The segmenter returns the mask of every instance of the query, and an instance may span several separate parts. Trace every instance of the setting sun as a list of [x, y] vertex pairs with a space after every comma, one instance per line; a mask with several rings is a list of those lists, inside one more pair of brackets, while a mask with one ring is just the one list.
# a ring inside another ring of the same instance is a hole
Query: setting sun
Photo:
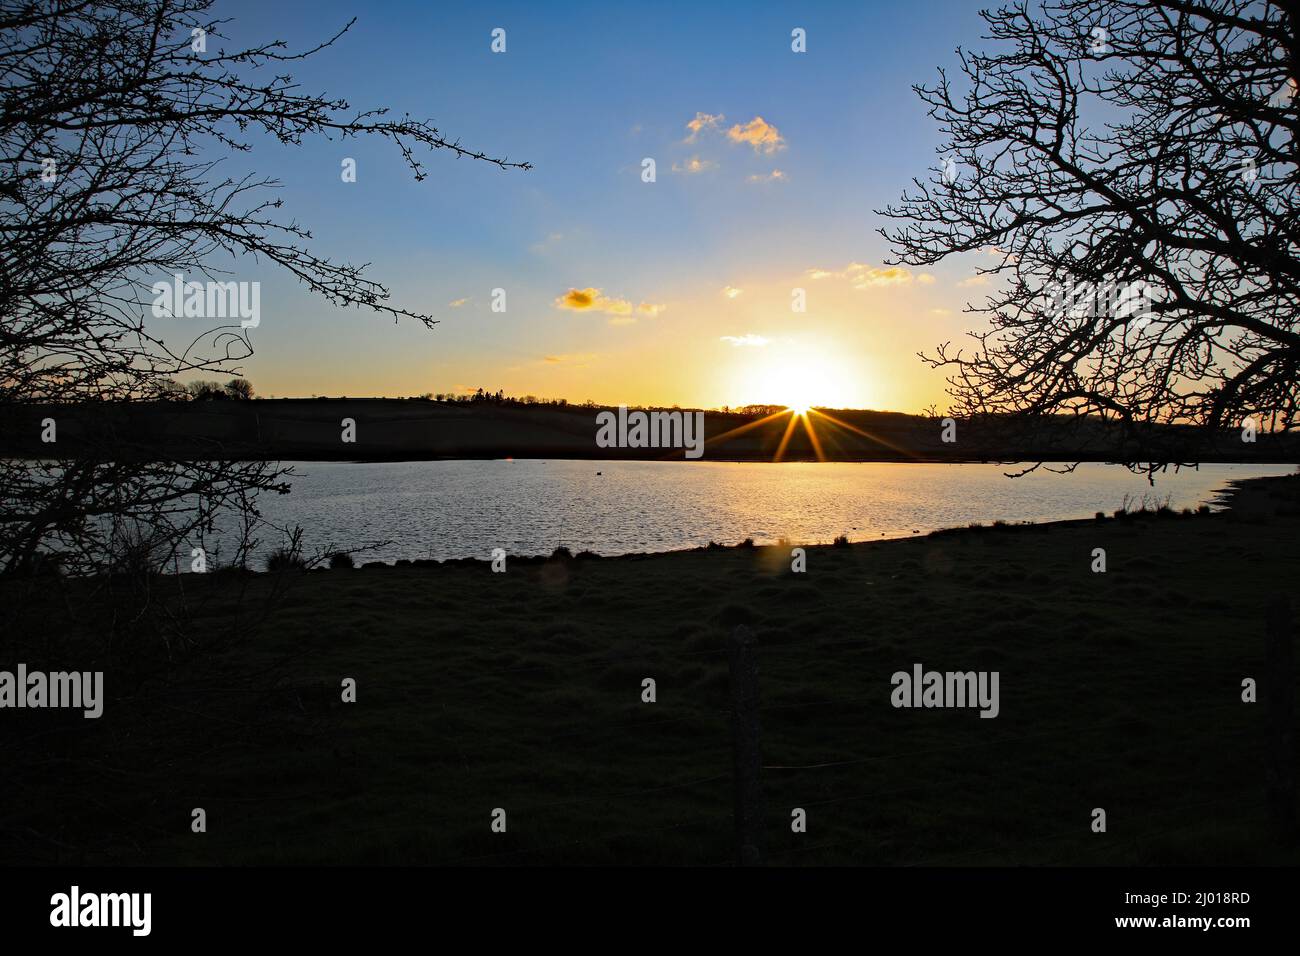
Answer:
[[784, 370], [773, 391], [773, 397], [798, 414], [805, 414], [815, 405], [825, 403], [830, 391], [825, 380], [826, 376], [820, 374], [815, 366], [804, 364], [791, 366]]
[[866, 391], [863, 374], [844, 359], [820, 352], [805, 351], [794, 355], [778, 353], [754, 358], [737, 370], [734, 393], [737, 397], [737, 404], [766, 404], [783, 406], [801, 415], [816, 407], [831, 408], [860, 407], [866, 403]]

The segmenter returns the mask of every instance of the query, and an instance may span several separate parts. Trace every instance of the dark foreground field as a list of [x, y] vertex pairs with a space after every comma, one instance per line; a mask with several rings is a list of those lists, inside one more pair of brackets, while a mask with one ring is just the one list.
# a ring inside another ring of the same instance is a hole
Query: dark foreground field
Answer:
[[[106, 670], [106, 715], [97, 721], [54, 711], [0, 711], [0, 861], [7, 863], [589, 863], [722, 864], [734, 860], [726, 634], [745, 622], [758, 638], [769, 860], [789, 864], [1060, 864], [1297, 863], [1300, 853], [1275, 839], [1264, 814], [1264, 705], [1241, 702], [1241, 679], [1263, 676], [1265, 608], [1300, 582], [1300, 477], [1250, 482], [1229, 513], [964, 530], [905, 541], [809, 548], [807, 573], [790, 574], [788, 548], [729, 548], [658, 556], [512, 563], [499, 575], [484, 563], [252, 575], [226, 572], [147, 581], [10, 580], [0, 584], [0, 667]], [[976, 710], [909, 710], [890, 707], [890, 675], [920, 662], [929, 670], [999, 670], [1001, 715], [981, 720]], [[807, 833], [790, 832], [794, 807], [807, 810]], [[1107, 833], [1091, 833], [1092, 809], [1106, 809]], [[194, 807], [207, 811], [207, 833], [190, 832]], [[357, 702], [341, 702], [342, 679], [357, 680]], [[645, 677], [657, 681], [657, 703], [640, 702]], [[493, 809], [506, 810], [507, 833], [490, 832]], [[1093, 548], [1106, 549], [1107, 573], [1092, 573]]]

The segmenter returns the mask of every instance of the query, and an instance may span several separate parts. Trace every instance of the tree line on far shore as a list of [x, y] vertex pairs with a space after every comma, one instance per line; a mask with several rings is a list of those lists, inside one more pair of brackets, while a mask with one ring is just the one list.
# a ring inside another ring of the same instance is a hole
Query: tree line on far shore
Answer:
[[[509, 395], [501, 388], [494, 392], [480, 387], [473, 391], [428, 393], [412, 396], [397, 396], [395, 400], [504, 405], [511, 406], [542, 406], [558, 408], [602, 408], [607, 407], [591, 398], [579, 403], [563, 398], [549, 398], [530, 395], [519, 396]], [[214, 380], [201, 380], [184, 384], [176, 383], [168, 390], [167, 398], [178, 401], [223, 400], [249, 400], [260, 397], [249, 380], [241, 377], [232, 379], [223, 385]], [[783, 405], [752, 404], [743, 406], [723, 406], [715, 410], [723, 413], [744, 416], [761, 416], [775, 414], [785, 410]], [[349, 396], [310, 396], [322, 400], [330, 399], [347, 400]], [[662, 406], [628, 405], [629, 408], [658, 408]], [[682, 407], [674, 404], [671, 408], [677, 409]]]

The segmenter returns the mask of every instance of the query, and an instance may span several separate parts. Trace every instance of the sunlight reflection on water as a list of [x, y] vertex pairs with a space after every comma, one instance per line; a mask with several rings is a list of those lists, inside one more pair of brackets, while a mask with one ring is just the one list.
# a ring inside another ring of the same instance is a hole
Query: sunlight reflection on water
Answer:
[[[1294, 472], [1293, 465], [1214, 465], [1158, 476], [1154, 485], [1118, 466], [1085, 463], [1068, 476], [1040, 472], [1016, 479], [1003, 477], [1011, 466], [978, 464], [646, 462], [497, 460], [376, 463], [296, 462], [292, 495], [262, 499], [263, 514], [276, 525], [304, 527], [305, 550], [352, 549], [376, 540], [391, 542], [360, 559], [488, 557], [494, 546], [513, 554], [547, 554], [559, 546], [608, 555], [681, 549], [717, 542], [731, 545], [751, 536], [758, 544], [784, 537], [799, 543], [828, 543], [840, 533], [857, 542], [979, 522], [1089, 518], [1097, 511], [1113, 512], [1129, 498], [1169, 499], [1175, 509], [1207, 502], [1232, 479]], [[282, 544], [276, 531], [261, 533], [261, 553]]]

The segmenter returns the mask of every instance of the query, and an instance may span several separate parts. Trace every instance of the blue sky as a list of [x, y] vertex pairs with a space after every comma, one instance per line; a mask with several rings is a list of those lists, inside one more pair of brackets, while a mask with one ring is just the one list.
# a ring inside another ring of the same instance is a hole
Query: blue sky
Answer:
[[[264, 395], [407, 395], [482, 386], [580, 401], [715, 405], [802, 400], [913, 410], [942, 399], [940, 378], [915, 359], [915, 352], [961, 334], [969, 321], [957, 313], [979, 289], [959, 286], [977, 263], [944, 263], [923, 275], [887, 273], [875, 209], [897, 199], [910, 180], [935, 166], [939, 132], [910, 88], [953, 63], [955, 46], [979, 44], [978, 4], [969, 0], [926, 0], [922, 3], [565, 3], [231, 2], [217, 4], [216, 14], [233, 17], [231, 43], [281, 37], [296, 49], [316, 43], [355, 16], [358, 23], [334, 46], [292, 67], [304, 88], [430, 120], [469, 147], [534, 163], [533, 171], [508, 171], [439, 153], [427, 156], [428, 179], [415, 183], [391, 144], [315, 139], [293, 149], [256, 139], [252, 153], [229, 158], [231, 171], [250, 168], [283, 181], [284, 213], [312, 229], [316, 253], [371, 265], [369, 275], [391, 287], [396, 302], [442, 319], [433, 331], [357, 310], [337, 310], [269, 270], [252, 268], [245, 277], [262, 280], [262, 318], [245, 371]], [[599, 290], [590, 309], [563, 308], [568, 290]], [[339, 164], [346, 156], [357, 160], [357, 182], [342, 183]], [[493, 288], [506, 288], [507, 312], [488, 309]], [[807, 312], [790, 310], [793, 287], [807, 289]], [[506, 53], [491, 53], [491, 30], [506, 29]], [[790, 51], [793, 28], [807, 31], [807, 53]], [[642, 159], [656, 160], [657, 182], [641, 182]], [[701, 113], [709, 117], [692, 139], [687, 125]]]

